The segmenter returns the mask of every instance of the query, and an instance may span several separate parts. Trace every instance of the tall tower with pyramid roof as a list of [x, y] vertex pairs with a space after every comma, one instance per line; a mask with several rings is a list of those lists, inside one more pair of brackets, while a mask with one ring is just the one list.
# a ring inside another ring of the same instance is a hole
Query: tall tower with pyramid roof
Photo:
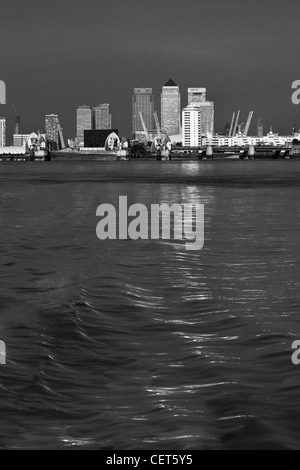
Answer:
[[181, 131], [181, 100], [180, 89], [171, 78], [165, 85], [162, 90], [161, 101], [161, 123], [162, 131], [166, 132], [168, 136], [172, 136], [179, 135]]

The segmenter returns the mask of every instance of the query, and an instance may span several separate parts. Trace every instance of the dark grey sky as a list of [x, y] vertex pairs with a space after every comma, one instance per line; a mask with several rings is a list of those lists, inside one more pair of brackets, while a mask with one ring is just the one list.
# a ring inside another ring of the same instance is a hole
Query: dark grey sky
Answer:
[[282, 133], [291, 132], [298, 110], [291, 102], [291, 83], [299, 78], [300, 1], [296, 0], [88, 0], [81, 1], [73, 0], [29, 1], [11, 0], [1, 4], [0, 29], [1, 44], [0, 61], [1, 66], [0, 79], [7, 81], [8, 103], [17, 105], [21, 112], [24, 132], [44, 127], [44, 113], [59, 113], [68, 138], [75, 135], [75, 111], [78, 104], [112, 103], [114, 125], [120, 129], [121, 134], [131, 135], [131, 96], [134, 87], [154, 87], [158, 111], [161, 86], [172, 77], [181, 88], [184, 106], [187, 100], [186, 89], [190, 86], [208, 87], [208, 99], [216, 101], [216, 129], [221, 131], [235, 109], [241, 108], [244, 119], [252, 108], [255, 112], [255, 123], [260, 116], [267, 126], [273, 122], [274, 129]]

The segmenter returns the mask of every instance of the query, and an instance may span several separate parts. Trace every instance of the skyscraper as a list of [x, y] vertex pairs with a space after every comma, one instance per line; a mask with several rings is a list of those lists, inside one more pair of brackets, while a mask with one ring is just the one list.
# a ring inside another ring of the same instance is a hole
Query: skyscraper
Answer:
[[183, 145], [189, 147], [197, 147], [202, 145], [202, 137], [214, 133], [214, 103], [207, 101], [206, 94], [206, 88], [188, 88], [188, 106], [184, 109], [182, 114], [183, 118]]
[[26, 143], [28, 140], [30, 136], [29, 134], [14, 134], [13, 137], [13, 146], [16, 147], [23, 147]]
[[108, 104], [99, 104], [98, 106], [94, 108], [95, 128], [95, 130], [108, 130], [112, 129], [112, 116], [110, 112], [110, 105]]
[[0, 104], [6, 104], [6, 86], [4, 81], [0, 80]]
[[201, 112], [201, 134], [206, 135], [207, 133], [212, 134], [214, 133], [214, 103], [206, 100], [207, 91], [206, 88], [188, 88], [188, 101], [190, 106], [197, 107]]
[[188, 104], [193, 104], [206, 102], [206, 88], [189, 88], [188, 91]]
[[77, 139], [83, 142], [84, 140], [84, 130], [93, 130], [94, 126], [93, 121], [94, 120], [93, 115], [93, 111], [91, 107], [89, 106], [80, 106], [77, 110]]
[[155, 111], [154, 104], [154, 97], [152, 88], [135, 88], [132, 103], [132, 135], [133, 139], [138, 140], [145, 140], [145, 134], [140, 114], [141, 112], [146, 127], [148, 132], [150, 136], [154, 138], [155, 131], [154, 112]]
[[200, 147], [202, 143], [202, 131], [201, 133], [202, 125], [202, 113], [198, 106], [195, 106], [191, 104], [183, 110], [183, 147]]
[[46, 115], [45, 122], [45, 127], [48, 140], [50, 144], [50, 148], [53, 150], [58, 150], [59, 148], [59, 132], [58, 128], [59, 124], [59, 120], [58, 115], [52, 114], [50, 115]]
[[0, 118], [0, 147], [5, 147], [6, 143], [6, 118]]
[[161, 123], [162, 131], [164, 131], [170, 136], [174, 136], [180, 134], [181, 130], [181, 97], [179, 88], [173, 80], [169, 80], [163, 88], [161, 98]]
[[261, 119], [258, 120], [257, 130], [257, 134], [259, 138], [263, 138], [264, 136], [264, 127], [263, 123]]
[[15, 115], [15, 126], [14, 133], [16, 134], [20, 134], [21, 132], [21, 119], [20, 115]]

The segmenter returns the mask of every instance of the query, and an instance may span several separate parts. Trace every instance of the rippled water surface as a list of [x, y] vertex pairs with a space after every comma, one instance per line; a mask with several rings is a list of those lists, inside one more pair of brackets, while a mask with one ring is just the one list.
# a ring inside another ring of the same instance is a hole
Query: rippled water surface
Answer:
[[[0, 164], [0, 337], [7, 345], [7, 365], [0, 368], [0, 447], [6, 449], [46, 449], [75, 448], [141, 450], [300, 448], [300, 369], [291, 363], [291, 345], [300, 335], [300, 161], [246, 162], [203, 163], [145, 162], [62, 164]], [[118, 204], [119, 195], [128, 196], [129, 204], [182, 203], [205, 203], [205, 248], [201, 251], [186, 251], [184, 243], [170, 241], [99, 241], [96, 236], [96, 209], [102, 203]]]

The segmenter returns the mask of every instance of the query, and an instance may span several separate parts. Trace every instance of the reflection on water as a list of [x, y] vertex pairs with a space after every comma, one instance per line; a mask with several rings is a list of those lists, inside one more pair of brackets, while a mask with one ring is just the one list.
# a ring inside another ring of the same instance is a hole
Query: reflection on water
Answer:
[[[6, 341], [8, 365], [0, 369], [1, 420], [0, 427], [0, 446], [5, 449], [26, 448], [169, 449], [299, 448], [299, 374], [291, 359], [291, 343], [299, 337], [300, 280], [299, 257], [300, 162], [162, 163], [131, 163], [99, 164], [1, 165], [0, 182], [0, 224], [2, 236], [0, 242], [0, 340]], [[202, 251], [186, 251], [183, 241], [99, 241], [96, 236], [96, 209], [103, 202], [118, 205], [119, 195], [128, 196], [128, 204], [205, 204], [205, 245]]]

